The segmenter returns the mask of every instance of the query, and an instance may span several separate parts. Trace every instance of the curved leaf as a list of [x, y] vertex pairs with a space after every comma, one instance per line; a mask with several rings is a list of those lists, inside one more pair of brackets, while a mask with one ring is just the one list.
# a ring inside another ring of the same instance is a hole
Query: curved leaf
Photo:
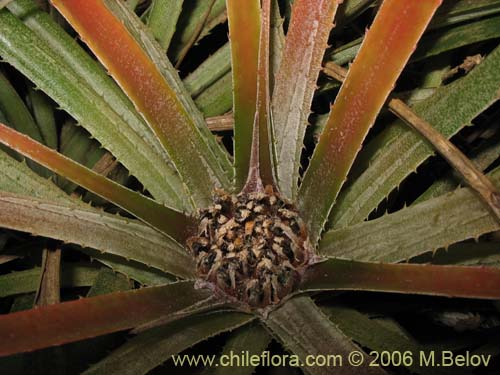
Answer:
[[[199, 34], [195, 41], [199, 40], [208, 34], [212, 28], [226, 20], [226, 0], [217, 0], [211, 5], [212, 1], [202, 0], [189, 0], [190, 7], [185, 7], [184, 11], [181, 15], [178, 24], [183, 26], [178, 28], [169, 52], [172, 57], [172, 61], [177, 61], [188, 44], [192, 44], [193, 39]], [[207, 18], [207, 10], [209, 13]]]

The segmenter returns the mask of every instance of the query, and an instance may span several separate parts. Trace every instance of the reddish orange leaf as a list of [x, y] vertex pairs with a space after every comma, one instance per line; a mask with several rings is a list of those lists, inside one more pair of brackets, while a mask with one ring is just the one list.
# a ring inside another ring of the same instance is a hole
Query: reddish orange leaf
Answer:
[[232, 65], [233, 97], [234, 127], [234, 149], [236, 189], [241, 189], [245, 183], [249, 172], [252, 136], [252, 128], [254, 121], [257, 99], [257, 80], [260, 22], [260, 0], [246, 0], [243, 5], [240, 0], [227, 0], [227, 7]]
[[171, 316], [187, 308], [204, 300], [208, 302], [212, 293], [205, 289], [194, 289], [193, 282], [181, 282], [162, 286], [116, 293], [95, 297], [82, 299], [0, 316], [0, 356], [5, 356], [17, 353], [35, 350], [89, 338], [139, 326], [163, 317]]
[[124, 209], [141, 220], [184, 244], [186, 239], [190, 234], [190, 230], [194, 225], [193, 219], [179, 212], [164, 206], [140, 194], [128, 189], [105, 177], [79, 164], [59, 153], [0, 123], [0, 142], [77, 184]]
[[488, 299], [500, 300], [500, 269], [495, 267], [440, 266], [434, 265], [410, 264], [388, 264], [360, 262], [337, 259], [330, 259], [313, 266], [307, 270], [301, 286], [301, 290], [355, 290], [419, 294], [452, 297]]
[[442, 0], [403, 1], [397, 0], [385, 0], [382, 5], [373, 23], [334, 103], [326, 126], [315, 150], [299, 191], [299, 206], [310, 229], [310, 235], [314, 243], [318, 240], [331, 208], [368, 131], [375, 121], [376, 117], [434, 13]]
[[179, 93], [170, 87], [156, 66], [148, 57], [126, 28], [100, 0], [52, 0], [53, 4], [68, 20], [126, 93], [149, 124], [167, 151], [197, 204], [201, 207], [210, 203], [214, 186], [229, 186], [228, 177], [219, 164], [213, 152], [208, 146], [183, 103]]

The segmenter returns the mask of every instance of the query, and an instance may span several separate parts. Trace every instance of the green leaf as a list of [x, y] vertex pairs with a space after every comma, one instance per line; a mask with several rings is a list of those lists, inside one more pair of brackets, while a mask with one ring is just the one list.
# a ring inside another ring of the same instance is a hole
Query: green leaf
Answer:
[[384, 292], [465, 298], [488, 299], [495, 300], [500, 298], [500, 268], [492, 267], [444, 266], [421, 264], [392, 264], [360, 262], [332, 258], [316, 264], [307, 269], [302, 280], [300, 288], [303, 291], [346, 290]]
[[[214, 186], [228, 189], [230, 185], [228, 173], [230, 167], [226, 168], [221, 164], [224, 160], [229, 163], [226, 155], [224, 159], [218, 157], [222, 150], [204, 124], [201, 116], [189, 111], [190, 97], [185, 92], [177, 73], [166, 58], [162, 59], [163, 65], [158, 65], [163, 52], [155, 47], [155, 41], [147, 38], [147, 34], [142, 31], [143, 23], [120, 2], [106, 2], [122, 13], [117, 17], [102, 1], [92, 0], [65, 2], [54, 0], [53, 3], [75, 28], [136, 106], [167, 151], [181, 178], [187, 187], [195, 204], [200, 208], [210, 204]], [[132, 34], [126, 26], [134, 28]], [[149, 45], [148, 50], [143, 49], [143, 45]], [[155, 53], [154, 60], [149, 54]], [[134, 36], [143, 37], [136, 40]]]
[[135, 220], [105, 213], [91, 207], [86, 208], [69, 204], [50, 202], [33, 198], [16, 195], [10, 193], [0, 192], [0, 225], [7, 228], [23, 231], [72, 243], [117, 255], [128, 259], [132, 259], [147, 265], [181, 277], [192, 277], [193, 267], [191, 258], [185, 250], [172, 240], [147, 226]]
[[[14, 272], [8, 274], [0, 275], [0, 298], [20, 294], [36, 292], [39, 282], [41, 269], [38, 266], [29, 270]], [[93, 284], [99, 272], [98, 268], [81, 265], [63, 264], [61, 275], [61, 288], [85, 287]]]
[[[369, 167], [340, 195], [336, 205], [332, 211], [331, 224], [337, 228], [345, 227], [359, 222], [365, 219], [391, 191], [397, 187], [401, 182], [429, 157], [434, 154], [434, 149], [418, 134], [409, 128], [401, 121], [397, 121], [386, 129], [372, 141], [379, 145], [375, 154], [369, 157]], [[463, 78], [437, 90], [435, 94], [414, 106], [413, 110], [421, 117], [433, 125], [435, 129], [450, 138], [473, 120], [480, 113], [497, 100], [500, 81], [500, 46], [488, 55], [484, 61]]]
[[[472, 21], [465, 24], [461, 24], [448, 28], [431, 31], [423, 36], [421, 41], [410, 61], [415, 62], [448, 51], [485, 40], [499, 37], [498, 27], [494, 27], [498, 24], [498, 17], [492, 17], [484, 19], [480, 19], [484, 11], [485, 15], [500, 13], [500, 3], [496, 1], [498, 4], [489, 9], [479, 9], [478, 13], [473, 12], [469, 14], [464, 14], [463, 21]], [[343, 65], [351, 61], [355, 57], [358, 52], [362, 42], [362, 38], [358, 38], [337, 48], [330, 53], [329, 60], [339, 65]], [[436, 15], [433, 21], [443, 22], [443, 24], [436, 24], [434, 28], [444, 26], [449, 23], [451, 25], [461, 21], [461, 16], [454, 18], [451, 14], [449, 19], [445, 16], [440, 18]], [[461, 3], [470, 5], [474, 2], [464, 1]], [[428, 29], [432, 28], [433, 20]], [[486, 1], [479, 1], [477, 3], [484, 2]]]
[[[485, 233], [500, 230], [500, 225], [477, 194], [469, 188], [462, 188], [444, 195], [412, 206], [370, 221], [364, 222], [351, 226], [326, 232], [320, 244], [320, 253], [329, 256], [368, 261], [398, 262], [406, 260], [429, 251], [433, 251], [470, 238], [476, 238]], [[500, 187], [500, 169], [496, 169], [492, 181]]]
[[275, 78], [280, 65], [285, 43], [285, 37], [283, 25], [285, 20], [281, 16], [278, 0], [272, 0], [271, 3], [270, 35], [270, 77], [269, 75], [271, 97], [273, 92], [275, 84]]
[[229, 43], [226, 44], [209, 57], [194, 71], [187, 76], [183, 81], [187, 91], [189, 92], [191, 96], [196, 97], [218, 80], [226, 75], [231, 69], [231, 52]]
[[3, 173], [0, 173], [0, 191], [15, 193], [45, 199], [49, 199], [52, 201], [65, 202], [74, 201], [53, 183], [49, 180], [38, 175], [29, 168], [25, 162], [20, 162], [15, 159], [4, 152], [0, 150], [0, 169]]
[[103, 295], [119, 291], [124, 291], [132, 289], [133, 283], [128, 279], [124, 276], [116, 273], [106, 267], [102, 267], [99, 271], [94, 282], [92, 286], [87, 294], [87, 297], [92, 297], [100, 295]]
[[281, 193], [290, 199], [295, 199], [297, 192], [302, 151], [304, 146], [303, 142], [314, 92], [316, 88], [316, 82], [320, 72], [322, 60], [338, 5], [338, 1], [296, 0], [294, 5], [288, 30], [280, 66], [276, 76], [272, 102], [273, 128], [274, 132], [277, 176]]
[[[68, 35], [45, 13], [38, 10], [31, 0], [18, 0], [9, 4], [9, 9], [24, 20], [27, 26], [5, 10], [0, 13], [0, 53], [4, 59], [18, 69], [66, 110], [131, 171], [157, 199], [180, 209], [188, 207], [183, 187], [178, 177], [168, 163], [168, 158], [153, 134], [135, 111], [133, 106], [101, 67]], [[49, 77], [57, 77], [56, 81]]]
[[234, 329], [251, 321], [253, 317], [249, 315], [234, 312], [230, 313], [214, 313], [191, 317], [165, 326], [152, 329], [133, 338], [104, 359], [87, 370], [84, 374], [89, 375], [109, 374], [132, 375], [146, 374], [173, 356], [210, 337], [225, 331]]
[[[92, 139], [89, 134], [81, 127], [77, 126], [73, 123], [68, 121], [69, 122], [64, 123], [61, 129], [60, 136], [59, 152], [77, 162], [91, 169], [97, 161], [104, 155], [106, 151], [100, 147], [99, 143]], [[69, 194], [73, 192], [79, 186], [61, 177], [57, 176], [57, 182], [58, 186]]]
[[41, 92], [30, 87], [28, 91], [28, 99], [35, 119], [45, 144], [52, 149], [57, 149], [58, 145], [58, 139], [54, 109], [52, 104], [46, 96]]
[[418, 61], [448, 51], [464, 46], [500, 37], [500, 31], [498, 27], [500, 20], [500, 15], [475, 22], [457, 26], [445, 32], [435, 33], [431, 33], [427, 35], [422, 40], [411, 61]]
[[[283, 306], [272, 312], [264, 322], [273, 334], [284, 346], [288, 350], [298, 357], [301, 363], [306, 364], [303, 368], [307, 373], [314, 375], [331, 374], [331, 368], [335, 366], [337, 374], [384, 374], [385, 372], [377, 367], [369, 367], [370, 358], [343, 333], [328, 318], [315, 304], [309, 297], [295, 297], [286, 302]], [[352, 351], [357, 351], [364, 360], [362, 366], [358, 367], [347, 365], [347, 358]], [[314, 356], [326, 357], [331, 363], [327, 366], [309, 366], [308, 361]]]
[[157, 67], [165, 80], [175, 92], [177, 98], [195, 125], [196, 131], [200, 133], [203, 140], [211, 152], [206, 155], [208, 161], [214, 164], [215, 169], [222, 169], [224, 176], [219, 176], [223, 187], [229, 190], [232, 186], [231, 181], [234, 171], [227, 152], [216, 139], [206, 125], [202, 114], [198, 109], [179, 77], [177, 70], [173, 68], [170, 62], [156, 42], [151, 38], [147, 30], [134, 14], [128, 11], [126, 7], [120, 2], [106, 0], [106, 4], [124, 24], [132, 35], [140, 45], [149, 58]]
[[[193, 39], [196, 42], [208, 34], [212, 28], [226, 20], [226, 0], [215, 0], [212, 6], [212, 1], [202, 0], [184, 0], [185, 9], [181, 15], [177, 26], [177, 30], [170, 48], [169, 55], [172, 61], [177, 61], [187, 45], [192, 44]], [[209, 11], [208, 17], [206, 17], [207, 11]]]
[[[416, 204], [424, 201], [428, 199], [434, 198], [454, 190], [460, 185], [461, 181], [459, 177], [452, 171], [436, 181], [422, 194], [411, 204]], [[495, 142], [491, 142], [483, 147], [481, 149], [477, 154], [471, 157], [471, 159], [478, 168], [484, 171], [487, 168], [497, 159], [500, 154], [500, 139]]]
[[299, 192], [299, 206], [309, 230], [312, 243], [316, 243], [327, 220], [328, 216], [362, 143], [394, 85], [435, 11], [440, 4], [441, 0], [434, 0], [422, 2], [403, 2], [396, 0], [385, 0], [363, 42], [363, 46], [351, 67], [332, 108], [327, 125], [321, 135], [303, 179]]
[[0, 315], [0, 336], [10, 338], [0, 342], [0, 357], [26, 351], [30, 351], [80, 340], [132, 328], [147, 323], [160, 317], [169, 316], [192, 305], [208, 298], [211, 293], [205, 289], [194, 289], [193, 282], [180, 282], [158, 287], [153, 287], [76, 300], [15, 313]]
[[154, 286], [168, 284], [176, 280], [176, 278], [156, 268], [152, 268], [142, 263], [136, 261], [130, 260], [108, 253], [104, 253], [88, 248], [84, 248], [82, 251], [89, 255], [94, 260], [96, 260], [110, 268], [115, 272], [125, 275], [127, 278], [132, 279], [145, 286]]
[[394, 352], [400, 352], [403, 356], [405, 352], [410, 351], [413, 360], [409, 368], [415, 373], [432, 375], [446, 373], [450, 374], [455, 370], [449, 369], [440, 369], [436, 367], [425, 366], [421, 366], [417, 359], [421, 350], [424, 351], [425, 347], [419, 344], [414, 340], [398, 332], [389, 329], [375, 319], [372, 319], [366, 315], [346, 306], [335, 305], [321, 308], [328, 316], [332, 322], [342, 330], [342, 332], [364, 347], [381, 352], [385, 351]]
[[198, 107], [206, 117], [221, 115], [227, 112], [232, 108], [233, 104], [232, 79], [231, 72], [228, 72], [221, 78], [215, 82], [201, 93], [200, 95], [195, 98], [195, 102]]
[[147, 24], [155, 38], [156, 38], [163, 49], [167, 50], [176, 29], [176, 25], [183, 6], [183, 0], [153, 0], [148, 19]]
[[[13, 128], [41, 142], [44, 142], [42, 135], [30, 112], [23, 101], [18, 94], [15, 89], [0, 70], [0, 113], [2, 113], [5, 118], [7, 124]], [[28, 165], [39, 174], [45, 177], [49, 176], [50, 172], [30, 161], [28, 161]]]
[[165, 234], [182, 243], [186, 240], [194, 223], [194, 219], [170, 208], [166, 207], [147, 197], [124, 187], [109, 179], [40, 144], [28, 137], [11, 129], [0, 123], [0, 142], [43, 165], [47, 167], [56, 173], [63, 176], [122, 208]]
[[[271, 337], [263, 327], [257, 323], [253, 323], [240, 328], [233, 332], [225, 344], [219, 358], [224, 355], [228, 358], [235, 354], [238, 355], [241, 353], [247, 352], [250, 357], [254, 355], [260, 356], [271, 342]], [[202, 375], [253, 375], [256, 369], [256, 366], [247, 365], [249, 366], [220, 366], [206, 367]]]
[[4, 115], [12, 127], [20, 132], [21, 132], [40, 142], [45, 142], [30, 112], [11, 84], [4, 75], [0, 71], [0, 110]]
[[476, 0], [472, 1], [468, 0], [457, 0], [452, 2], [445, 2], [436, 13], [436, 17], [431, 21], [430, 28], [433, 29], [467, 21], [473, 19], [477, 19], [477, 18], [500, 13], [500, 0]]

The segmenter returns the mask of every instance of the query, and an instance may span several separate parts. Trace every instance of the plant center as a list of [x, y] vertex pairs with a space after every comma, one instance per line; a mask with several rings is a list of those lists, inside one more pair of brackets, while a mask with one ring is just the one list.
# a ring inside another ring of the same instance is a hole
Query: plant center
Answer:
[[281, 300], [297, 287], [304, 269], [311, 259], [312, 253], [305, 226], [296, 209], [292, 203], [282, 198], [269, 185], [264, 192], [242, 193], [235, 196], [220, 191], [216, 192], [213, 205], [201, 211], [197, 235], [188, 239], [187, 244], [196, 261], [198, 278], [218, 291], [252, 309], [279, 304]]

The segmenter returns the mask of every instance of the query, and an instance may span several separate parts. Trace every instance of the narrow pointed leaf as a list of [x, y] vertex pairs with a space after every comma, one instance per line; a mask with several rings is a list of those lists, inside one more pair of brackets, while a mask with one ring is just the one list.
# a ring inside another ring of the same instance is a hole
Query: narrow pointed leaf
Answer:
[[272, 0], [271, 3], [270, 37], [270, 69], [270, 73], [269, 77], [271, 97], [275, 86], [275, 78], [279, 68], [281, 61], [285, 43], [284, 20], [281, 15], [278, 0]]
[[[260, 356], [271, 342], [272, 338], [260, 323], [249, 324], [234, 331], [229, 338], [224, 346], [220, 356], [226, 355], [229, 359], [232, 354], [248, 352], [249, 356], [255, 355]], [[251, 375], [255, 373], [257, 367], [250, 364], [246, 366], [218, 366], [206, 367], [202, 375]]]
[[[434, 198], [454, 190], [460, 185], [460, 179], [453, 170], [437, 180], [422, 194], [412, 203], [413, 205], [429, 199]], [[478, 153], [471, 157], [471, 159], [480, 170], [485, 171], [497, 159], [500, 154], [500, 136], [499, 139], [495, 142], [485, 145]]]
[[51, 201], [66, 202], [73, 200], [53, 183], [49, 180], [38, 175], [29, 168], [25, 162], [19, 162], [5, 152], [0, 151], [0, 169], [3, 173], [0, 173], [0, 191], [15, 193], [24, 195], [53, 200]]
[[[37, 288], [39, 281], [41, 269], [38, 267], [24, 271], [14, 272], [0, 276], [0, 298], [14, 295], [35, 292]], [[68, 264], [64, 264], [62, 268], [61, 281], [62, 288], [81, 287], [85, 287], [93, 284], [99, 272], [97, 268], [92, 267]]]
[[[345, 306], [335, 305], [322, 308], [332, 322], [340, 328], [345, 334], [365, 348], [378, 351], [380, 353], [384, 351], [395, 352], [403, 352], [410, 351], [415, 358], [419, 357], [421, 349], [429, 351], [429, 348], [419, 344], [417, 341], [407, 336], [400, 332], [389, 329], [378, 321], [367, 314], [362, 313]], [[420, 366], [420, 361], [413, 361], [410, 365], [405, 367], [411, 369], [414, 373], [431, 375], [446, 374], [452, 374], [454, 370], [444, 368]]]
[[182, 247], [172, 240], [139, 221], [105, 213], [94, 208], [66, 203], [57, 203], [8, 193], [0, 192], [0, 226], [33, 234], [48, 237], [90, 248], [125, 258], [134, 260], [177, 276], [188, 278], [193, 278], [193, 266], [191, 257]]
[[[337, 203], [332, 211], [331, 222], [335, 227], [344, 227], [364, 220], [378, 205], [381, 201], [421, 164], [434, 153], [433, 148], [424, 139], [406, 126], [400, 119], [390, 126], [375, 138], [372, 142], [380, 142], [376, 154], [369, 156], [369, 167], [340, 195]], [[437, 90], [435, 94], [414, 106], [413, 110], [421, 117], [433, 125], [435, 129], [450, 138], [472, 121], [477, 116], [497, 100], [500, 83], [500, 47], [496, 47], [479, 65], [463, 78]]]
[[43, 138], [30, 112], [14, 88], [4, 75], [0, 71], [0, 110], [6, 117], [12, 127], [21, 132], [30, 136], [40, 142], [44, 143]]
[[[226, 0], [216, 0], [212, 5], [212, 0], [189, 0], [190, 7], [185, 7], [185, 11], [180, 15], [179, 24], [184, 26], [178, 29], [169, 51], [172, 61], [177, 61], [188, 44], [192, 44], [193, 39], [197, 42], [209, 33], [211, 29], [220, 23], [224, 22], [227, 18], [226, 11]], [[194, 39], [197, 33], [198, 37]]]
[[189, 234], [189, 228], [193, 223], [192, 219], [179, 212], [161, 205], [150, 199], [124, 187], [54, 151], [11, 129], [0, 123], [0, 142], [45, 166], [75, 183], [110, 201], [166, 234], [183, 243]]
[[390, 111], [396, 114], [415, 130], [419, 132], [454, 169], [459, 173], [461, 177], [483, 200], [483, 201], [490, 209], [500, 223], [500, 194], [490, 179], [483, 174], [481, 170], [452, 143], [444, 136], [433, 128], [431, 124], [420, 118], [402, 101], [398, 99], [392, 99], [389, 104]]
[[353, 64], [332, 108], [328, 122], [315, 150], [301, 186], [299, 196], [299, 206], [309, 227], [312, 240], [316, 242], [329, 214], [331, 208], [368, 131], [385, 101], [431, 18], [441, 1], [437, 0], [427, 0], [420, 2], [403, 2], [396, 0], [385, 0], [382, 5], [371, 28], [366, 35], [363, 46]]
[[305, 371], [312, 375], [328, 375], [332, 373], [333, 363], [328, 366], [306, 366], [313, 356], [323, 356], [331, 358], [339, 356], [346, 360], [351, 352], [356, 351], [363, 357], [363, 365], [359, 367], [351, 366], [346, 363], [340, 365], [339, 358], [336, 359], [335, 374], [343, 375], [360, 374], [386, 374], [381, 368], [368, 366], [372, 359], [367, 355], [331, 322], [328, 318], [315, 304], [309, 297], [295, 297], [286, 302], [283, 306], [272, 312], [264, 322], [278, 341], [282, 343], [286, 349], [299, 357]]
[[35, 350], [85, 339], [118, 331], [132, 328], [163, 316], [171, 315], [196, 303], [207, 298], [211, 293], [204, 289], [195, 290], [192, 282], [180, 282], [159, 287], [154, 287], [87, 298], [10, 314], [0, 315], [0, 336], [9, 339], [0, 341], [0, 356]]
[[148, 19], [147, 24], [154, 36], [165, 50], [167, 50], [176, 28], [177, 21], [182, 9], [183, 1], [175, 0], [154, 0], [152, 3]]
[[196, 97], [212, 84], [231, 70], [231, 51], [229, 43], [227, 43], [209, 57], [195, 70], [184, 79], [184, 84], [191, 96]]
[[168, 153], [178, 172], [199, 206], [207, 205], [211, 200], [213, 186], [228, 186], [227, 176], [212, 154], [183, 103], [152, 61], [122, 23], [100, 0], [74, 0], [68, 1], [54, 0], [53, 3], [75, 28], [133, 102], [151, 127]]
[[202, 111], [205, 116], [213, 116], [222, 115], [230, 111], [233, 105], [233, 93], [231, 88], [232, 80], [231, 72], [227, 72], [225, 75], [204, 90], [200, 95], [195, 98], [195, 102], [198, 108]]
[[[129, 279], [134, 280], [143, 286], [155, 286], [168, 284], [175, 281], [176, 277], [159, 270], [159, 269], [150, 267], [142, 263], [136, 261], [130, 260], [113, 255], [109, 253], [103, 253], [99, 251], [88, 248], [82, 250], [91, 257], [91, 259], [103, 264], [111, 269], [116, 273], [124, 275]], [[170, 255], [164, 255], [164, 258], [168, 258]], [[188, 279], [192, 279], [193, 277], [189, 275]], [[189, 269], [194, 270], [193, 266]]]
[[132, 281], [125, 276], [116, 273], [110, 269], [103, 266], [99, 271], [94, 282], [91, 287], [86, 296], [91, 297], [108, 294], [119, 291], [126, 291], [132, 289], [133, 284]]
[[100, 65], [69, 35], [46, 13], [40, 10], [32, 0], [17, 0], [9, 4], [9, 12], [0, 12], [0, 53], [3, 59], [13, 65], [66, 110], [129, 170], [131, 174], [138, 178], [156, 199], [180, 209], [193, 207], [187, 201], [186, 193], [178, 176], [169, 163], [169, 158], [160, 143], [128, 99]]
[[245, 314], [233, 312], [222, 312], [190, 317], [175, 323], [153, 329], [136, 336], [100, 362], [94, 365], [83, 374], [86, 375], [131, 375], [146, 374], [169, 359], [174, 355], [181, 352], [210, 337], [220, 333], [234, 329], [251, 321], [253, 317]]
[[180, 78], [178, 72], [172, 65], [161, 48], [150, 35], [149, 31], [135, 14], [129, 10], [122, 2], [118, 2], [111, 0], [104, 0], [106, 6], [124, 25], [128, 31], [157, 68], [163, 78], [174, 92], [176, 97], [190, 117], [196, 129], [200, 134], [208, 149], [212, 153], [206, 154], [207, 162], [221, 168], [223, 172], [220, 182], [224, 188], [229, 189], [232, 187], [231, 182], [233, 174], [233, 166], [229, 159], [228, 153], [218, 140], [213, 135], [207, 127], [202, 114], [195, 104]]
[[275, 186], [274, 169], [274, 164], [272, 150], [272, 129], [270, 109], [269, 64], [270, 17], [271, 7], [270, 0], [262, 1], [261, 19], [257, 79], [257, 97], [255, 114], [253, 123], [252, 138], [252, 143], [250, 153], [250, 162], [247, 179], [243, 190], [248, 192], [252, 191], [263, 190], [263, 187], [268, 185]]
[[321, 66], [323, 55], [326, 48], [330, 31], [333, 26], [333, 21], [338, 5], [338, 1], [324, 0], [299, 0], [294, 3], [291, 19], [286, 38], [281, 64], [276, 76], [272, 107], [273, 119], [273, 129], [275, 133], [278, 184], [282, 193], [289, 198], [295, 198], [298, 185], [301, 154], [304, 146], [303, 141], [310, 111], [311, 104]]
[[500, 268], [488, 267], [444, 266], [413, 264], [391, 264], [360, 262], [337, 259], [328, 259], [309, 268], [304, 276], [300, 289], [305, 291], [322, 290], [357, 290], [395, 293], [416, 294], [451, 297], [500, 300]]
[[247, 0], [244, 7], [239, 0], [227, 0], [227, 4], [231, 53], [233, 92], [234, 134], [235, 182], [237, 190], [242, 188], [246, 180], [250, 166], [250, 160], [252, 140], [252, 132], [257, 102], [257, 80], [260, 25], [260, 0]]
[[55, 115], [55, 109], [53, 105], [43, 93], [33, 88], [29, 88], [28, 96], [34, 119], [35, 119], [45, 144], [52, 149], [57, 149], [58, 143], [58, 136]]
[[[418, 255], [441, 248], [445, 248], [454, 243], [472, 238], [477, 238], [483, 234], [500, 230], [500, 225], [492, 214], [477, 195], [469, 188], [461, 188], [445, 195], [429, 200], [381, 217], [374, 220], [360, 223], [355, 225], [326, 232], [319, 246], [320, 253], [324, 255], [357, 260], [370, 261], [397, 262], [406, 260]], [[490, 175], [494, 183], [500, 187], [500, 168]]]

